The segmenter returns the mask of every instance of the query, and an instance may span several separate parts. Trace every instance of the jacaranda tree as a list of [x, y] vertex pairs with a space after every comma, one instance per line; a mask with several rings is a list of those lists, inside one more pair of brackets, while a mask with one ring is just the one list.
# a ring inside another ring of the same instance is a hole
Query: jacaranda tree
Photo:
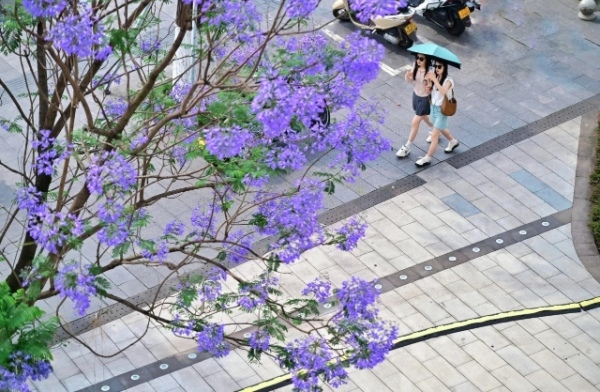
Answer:
[[[309, 21], [320, 0], [282, 0], [265, 16], [254, 0], [188, 0], [178, 3], [177, 19], [171, 25], [160, 19], [167, 0], [19, 0], [3, 9], [0, 47], [4, 56], [21, 61], [23, 75], [29, 75], [26, 95], [13, 92], [0, 74], [4, 103], [13, 109], [0, 111], [4, 137], [19, 135], [18, 160], [0, 160], [0, 178], [14, 178], [15, 202], [1, 207], [0, 260], [10, 267], [0, 288], [0, 390], [27, 390], [27, 379], [43, 379], [51, 372], [49, 343], [59, 324], [58, 312], [44, 315], [37, 302], [56, 296], [84, 316], [95, 296], [125, 304], [179, 334], [196, 339], [198, 350], [225, 357], [233, 348], [245, 348], [251, 361], [268, 354], [293, 373], [295, 386], [302, 390], [318, 389], [319, 377], [334, 386], [345, 383], [347, 367], [371, 368], [383, 360], [398, 332], [395, 327], [379, 319], [375, 303], [378, 293], [373, 283], [355, 277], [335, 289], [328, 280], [318, 279], [292, 298], [282, 296], [278, 283], [279, 266], [296, 262], [305, 250], [328, 244], [350, 251], [364, 233], [365, 225], [355, 218], [330, 231], [317, 221], [325, 193], [334, 193], [336, 184], [356, 179], [364, 165], [390, 147], [377, 130], [382, 114], [359, 97], [360, 88], [375, 78], [384, 50], [374, 41], [353, 32], [342, 43], [333, 44]], [[117, 273], [133, 265], [165, 271], [165, 279], [182, 276], [171, 297], [140, 308], [115, 293], [104, 273]], [[354, 0], [351, 4], [362, 15], [383, 15], [397, 6], [392, 0]], [[195, 203], [187, 214], [167, 219], [156, 212], [186, 194]], [[251, 259], [263, 266], [263, 271], [251, 280], [243, 279], [233, 268]], [[175, 59], [188, 51], [188, 68], [176, 76], [170, 70]], [[337, 310], [326, 317], [319, 314], [319, 304], [336, 302]], [[251, 245], [268, 236], [268, 252], [258, 252]], [[235, 326], [252, 331], [242, 338], [231, 336]], [[283, 186], [282, 176], [294, 179], [291, 186]], [[324, 117], [329, 109], [334, 114], [331, 123]], [[194, 26], [195, 42], [187, 41]], [[244, 323], [232, 320], [242, 314]]]

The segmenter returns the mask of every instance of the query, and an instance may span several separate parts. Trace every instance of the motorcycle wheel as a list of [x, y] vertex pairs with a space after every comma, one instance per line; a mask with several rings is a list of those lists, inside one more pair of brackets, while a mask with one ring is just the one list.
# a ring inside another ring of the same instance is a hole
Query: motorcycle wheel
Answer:
[[401, 29], [398, 29], [399, 39], [399, 41], [398, 46], [402, 48], [406, 49], [412, 46], [414, 42], [411, 38], [404, 33]]
[[450, 27], [446, 27], [447, 32], [452, 35], [457, 36], [459, 36], [465, 31], [466, 27], [465, 23], [460, 19], [456, 17], [454, 17], [454, 21], [453, 26]]
[[344, 21], [345, 21], [349, 20], [349, 16], [347, 10], [345, 9], [334, 9], [333, 12], [333, 16], [337, 19]]

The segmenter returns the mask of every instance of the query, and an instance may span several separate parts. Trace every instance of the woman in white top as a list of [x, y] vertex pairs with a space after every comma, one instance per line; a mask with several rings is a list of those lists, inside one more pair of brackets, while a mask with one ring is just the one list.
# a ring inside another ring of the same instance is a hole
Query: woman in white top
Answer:
[[425, 77], [426, 80], [433, 82], [433, 88], [431, 96], [431, 108], [430, 117], [433, 124], [433, 129], [431, 137], [431, 144], [426, 155], [415, 162], [417, 166], [422, 167], [430, 164], [433, 155], [438, 145], [440, 134], [443, 134], [449, 141], [449, 145], [443, 150], [447, 153], [451, 153], [460, 143], [455, 139], [447, 128], [447, 117], [441, 113], [441, 106], [445, 95], [453, 88], [454, 84], [453, 80], [448, 75], [447, 64], [438, 60], [435, 66], [435, 73], [429, 72]]
[[414, 84], [412, 104], [415, 115], [412, 120], [411, 129], [407, 143], [400, 148], [396, 154], [399, 157], [406, 157], [410, 152], [410, 146], [416, 137], [418, 132], [421, 121], [424, 121], [429, 127], [433, 126], [429, 119], [430, 109], [429, 98], [431, 91], [431, 82], [425, 80], [426, 73], [431, 64], [431, 59], [422, 54], [417, 54], [413, 68], [407, 71], [405, 75], [405, 80]]

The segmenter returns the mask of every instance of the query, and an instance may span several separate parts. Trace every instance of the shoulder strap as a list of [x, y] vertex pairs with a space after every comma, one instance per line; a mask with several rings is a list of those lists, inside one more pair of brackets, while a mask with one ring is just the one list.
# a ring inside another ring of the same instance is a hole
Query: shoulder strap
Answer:
[[449, 77], [448, 76], [444, 82], [445, 84], [447, 80], [451, 82], [451, 87], [446, 94], [446, 95], [448, 99], [452, 99], [454, 96], [454, 82], [452, 78]]

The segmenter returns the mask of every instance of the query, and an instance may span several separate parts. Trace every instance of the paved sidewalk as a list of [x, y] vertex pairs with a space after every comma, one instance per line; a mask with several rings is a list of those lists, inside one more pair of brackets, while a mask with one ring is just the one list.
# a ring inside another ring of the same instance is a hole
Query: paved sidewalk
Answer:
[[[318, 276], [328, 277], [336, 286], [353, 274], [366, 278], [393, 278], [413, 266], [548, 216], [572, 206], [581, 118], [576, 118], [459, 169], [441, 163], [419, 173], [425, 184], [359, 214], [369, 223], [367, 236], [352, 253], [346, 253], [330, 248], [318, 248], [304, 255], [303, 260], [282, 271], [282, 289], [291, 295], [297, 295], [304, 284]], [[387, 360], [373, 371], [353, 371], [349, 383], [339, 391], [573, 391], [594, 391], [600, 388], [600, 309], [588, 312], [512, 322], [471, 330], [433, 339], [393, 351]], [[402, 334], [454, 321], [510, 310], [574, 302], [600, 295], [600, 285], [583, 266], [574, 248], [569, 222], [544, 233], [468, 261], [385, 292], [380, 301], [383, 317], [397, 323]], [[98, 358], [75, 342], [53, 349], [55, 373], [49, 380], [34, 385], [40, 391], [77, 391], [94, 384], [97, 391], [108, 380], [160, 360], [167, 362], [174, 355], [193, 351], [194, 343], [152, 326], [140, 342], [113, 358]], [[148, 381], [126, 391], [231, 391], [269, 379], [283, 372], [269, 359], [259, 366], [247, 364], [241, 351], [221, 360], [208, 359], [160, 377], [140, 372]], [[103, 353], [110, 354], [128, 345], [143, 333], [146, 323], [142, 317], [132, 314], [79, 336]], [[259, 271], [253, 263], [245, 263], [236, 270], [247, 278]]]
[[[360, 213], [370, 226], [367, 237], [352, 254], [318, 248], [306, 254], [303, 261], [293, 265], [282, 279], [285, 292], [297, 294], [303, 284], [322, 274], [337, 284], [355, 273], [365, 278], [383, 277], [399, 286], [398, 276], [419, 264], [489, 239], [573, 206], [580, 118], [562, 124], [459, 169], [440, 161], [449, 157], [439, 150], [432, 167], [418, 173], [413, 162], [427, 146], [421, 134], [409, 159], [397, 160], [393, 150], [377, 160], [357, 183], [340, 187], [334, 196], [327, 199], [328, 207], [338, 206], [415, 173], [426, 184]], [[420, 37], [445, 45], [461, 56], [465, 64], [462, 71], [451, 70], [461, 95], [460, 112], [449, 124], [462, 143], [458, 154], [600, 92], [600, 30], [597, 22], [585, 23], [576, 19], [576, 0], [486, 1], [482, 12], [474, 15], [475, 25], [459, 39], [450, 38], [423, 19], [418, 19]], [[339, 391], [407, 390], [500, 391], [583, 391], [600, 389], [600, 310], [584, 313], [508, 323], [434, 339], [394, 351], [388, 360], [374, 371], [353, 372], [350, 384]], [[478, 258], [472, 251], [467, 262], [392, 289], [386, 285], [380, 301], [386, 318], [397, 321], [403, 333], [449, 322], [510, 309], [564, 303], [600, 295], [600, 286], [587, 270], [573, 247], [573, 236], [581, 232], [568, 223]], [[157, 361], [193, 351], [194, 343], [151, 325], [141, 342], [112, 358], [98, 358], [73, 341], [54, 349], [55, 374], [48, 380], [34, 385], [40, 391], [77, 391], [95, 384], [98, 391], [104, 383]], [[139, 373], [146, 382], [128, 391], [230, 391], [268, 379], [282, 372], [277, 365], [267, 360], [262, 366], [247, 365], [242, 352], [221, 360], [208, 359], [166, 375]], [[410, 119], [410, 87], [400, 78], [383, 73], [364, 91], [363, 98], [378, 102], [390, 112], [382, 132], [398, 145], [405, 140]], [[145, 332], [146, 322], [133, 313], [80, 336], [107, 356], [129, 345]], [[165, 275], [161, 269], [124, 268], [109, 276], [115, 294], [130, 298], [156, 285]], [[412, 61], [412, 56], [386, 44], [386, 65], [395, 70]], [[0, 71], [18, 88], [23, 79], [15, 62], [0, 58]], [[15, 135], [2, 134], [1, 156], [10, 162], [20, 146]], [[156, 215], [188, 214], [193, 205], [183, 198], [172, 201]], [[14, 180], [3, 177], [0, 181], [0, 203], [9, 203], [13, 196]], [[342, 37], [354, 30], [346, 24], [335, 23], [327, 27]], [[249, 277], [257, 271], [251, 262], [239, 267], [239, 272]], [[328, 2], [319, 8], [319, 19], [329, 20], [331, 13]], [[94, 301], [92, 310], [103, 308], [111, 301]], [[75, 317], [68, 310], [60, 314], [70, 321]], [[56, 306], [56, 299], [50, 299], [46, 309]], [[2, 111], [14, 109], [5, 100]]]

